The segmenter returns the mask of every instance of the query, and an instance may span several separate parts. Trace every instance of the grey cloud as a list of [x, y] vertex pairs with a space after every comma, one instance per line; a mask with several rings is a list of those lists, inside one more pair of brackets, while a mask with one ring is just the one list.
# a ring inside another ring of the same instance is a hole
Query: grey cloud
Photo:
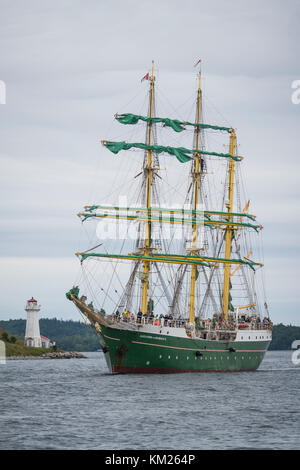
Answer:
[[[5, 305], [1, 307], [2, 314], [19, 316], [20, 298], [26, 299], [31, 285], [52, 313], [70, 316], [72, 310], [64, 300], [64, 292], [73, 282], [72, 271], [78, 262], [71, 255], [83, 241], [76, 213], [86, 203], [101, 198], [110, 191], [111, 179], [118, 167], [125, 168], [124, 157], [107, 154], [99, 142], [101, 138], [121, 137], [123, 130], [113, 119], [114, 112], [139, 112], [145, 102], [147, 87], [140, 79], [155, 59], [160, 110], [185, 119], [190, 118], [191, 100], [185, 105], [187, 99], [194, 96], [195, 72], [193, 65], [198, 58], [203, 59], [204, 109], [207, 120], [237, 127], [241, 154], [245, 156], [243, 170], [252, 207], [265, 227], [266, 265], [270, 298], [276, 320], [299, 322], [295, 279], [299, 279], [297, 238], [299, 231], [299, 172], [298, 151], [300, 106], [291, 103], [291, 82], [300, 79], [297, 48], [299, 43], [299, 1], [198, 1], [170, 1], [150, 2], [140, 0], [103, 2], [94, 0], [3, 1], [2, 3], [0, 49], [1, 77], [7, 84], [7, 105], [0, 105], [1, 222], [1, 255], [5, 257], [3, 273], [5, 289], [12, 293], [15, 281], [22, 287], [13, 306]], [[139, 158], [132, 154], [130, 164], [135, 175], [139, 170]], [[161, 138], [177, 140], [191, 138], [174, 136], [165, 132]], [[285, 288], [282, 283], [282, 270], [286, 273], [289, 285]], [[284, 299], [287, 313], [284, 319], [281, 312]], [[45, 283], [52, 284], [51, 295], [47, 290]], [[217, 139], [213, 145], [221, 146], [223, 141]], [[62, 271], [53, 282], [55, 270]], [[281, 272], [277, 262], [281, 255]]]

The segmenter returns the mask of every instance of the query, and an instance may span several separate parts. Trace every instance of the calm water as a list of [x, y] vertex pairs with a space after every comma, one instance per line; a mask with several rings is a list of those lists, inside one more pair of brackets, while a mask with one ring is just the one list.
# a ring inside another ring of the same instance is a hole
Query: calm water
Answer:
[[188, 449], [300, 449], [300, 401], [299, 392], [300, 366], [292, 365], [291, 352], [268, 352], [259, 370], [255, 372], [163, 375], [108, 375], [102, 353], [87, 353], [88, 359], [7, 361], [6, 365], [0, 365], [0, 449]]

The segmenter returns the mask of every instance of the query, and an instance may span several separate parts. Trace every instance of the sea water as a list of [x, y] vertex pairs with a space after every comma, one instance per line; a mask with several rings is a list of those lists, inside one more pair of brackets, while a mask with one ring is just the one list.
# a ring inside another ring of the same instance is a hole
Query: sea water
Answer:
[[87, 359], [17, 360], [12, 360], [0, 365], [0, 449], [159, 449], [163, 450], [228, 449], [300, 449], [300, 366], [292, 362], [292, 351], [267, 352], [259, 369], [255, 372], [211, 373], [108, 375], [103, 353], [85, 353]]

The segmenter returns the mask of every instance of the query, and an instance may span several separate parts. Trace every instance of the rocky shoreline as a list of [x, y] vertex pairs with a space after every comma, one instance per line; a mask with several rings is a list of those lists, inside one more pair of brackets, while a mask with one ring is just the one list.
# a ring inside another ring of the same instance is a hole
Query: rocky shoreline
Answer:
[[39, 356], [26, 356], [22, 355], [18, 356], [8, 356], [7, 355], [6, 360], [28, 360], [37, 359], [35, 360], [44, 359], [76, 359], [85, 358], [87, 357], [82, 354], [77, 352], [53, 352], [45, 353]]

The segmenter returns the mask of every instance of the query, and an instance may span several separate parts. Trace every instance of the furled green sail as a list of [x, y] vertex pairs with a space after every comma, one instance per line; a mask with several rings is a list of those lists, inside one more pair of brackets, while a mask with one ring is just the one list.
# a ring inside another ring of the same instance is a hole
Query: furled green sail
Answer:
[[[160, 262], [160, 261], [165, 262], [169, 259], [163, 254], [160, 256], [146, 256], [134, 254], [123, 255], [119, 254], [97, 253], [76, 253], [76, 255], [81, 257], [81, 261], [85, 261], [87, 258], [94, 257], [98, 257], [114, 259], [135, 260], [149, 261]], [[200, 261], [199, 259], [190, 259], [185, 262], [184, 256], [178, 256], [175, 258], [171, 258], [174, 263], [202, 265], [206, 267], [210, 267], [210, 265], [204, 261]]]
[[107, 212], [97, 213], [87, 212], [89, 213], [81, 213], [79, 214], [83, 221], [88, 220], [86, 219], [96, 217], [101, 218], [109, 218], [124, 219], [134, 221], [144, 221], [163, 222], [183, 224], [186, 223], [193, 223], [199, 225], [211, 226], [212, 227], [215, 225], [232, 225], [238, 227], [246, 227], [254, 229], [256, 231], [261, 228], [261, 226], [248, 223], [236, 222], [230, 222], [226, 220], [209, 220], [191, 217], [181, 218], [175, 217], [171, 215], [167, 218], [160, 216], [147, 215], [143, 216], [132, 214], [108, 214]]
[[147, 122], [159, 123], [162, 122], [165, 126], [170, 127], [176, 132], [181, 132], [186, 128], [183, 126], [192, 126], [205, 129], [211, 129], [216, 130], [225, 131], [229, 133], [231, 132], [231, 128], [219, 126], [200, 123], [193, 123], [184, 121], [180, 121], [175, 119], [154, 117], [149, 117], [127, 113], [123, 114], [117, 115], [115, 116], [118, 121], [123, 124], [129, 124], [133, 125], [138, 123], [139, 119], [140, 120]]
[[94, 205], [92, 206], [85, 206], [84, 209], [90, 212], [96, 209], [106, 209], [120, 211], [133, 211], [156, 212], [163, 213], [161, 212], [171, 213], [190, 214], [204, 216], [209, 219], [211, 215], [220, 215], [233, 216], [246, 217], [252, 219], [250, 220], [255, 220], [256, 216], [247, 213], [233, 212], [209, 211], [192, 210], [184, 208], [167, 208], [157, 207], [153, 206], [148, 208], [144, 207], [132, 207], [128, 206], [124, 207], [108, 205]]
[[262, 266], [262, 264], [249, 260], [242, 259], [216, 258], [203, 256], [199, 257], [188, 256], [175, 254], [167, 254], [163, 253], [158, 255], [153, 255], [149, 256], [134, 254], [123, 255], [119, 254], [97, 253], [85, 253], [76, 253], [77, 256], [80, 256], [82, 262], [83, 261], [91, 257], [98, 257], [116, 259], [127, 259], [147, 261], [153, 261], [157, 262], [164, 261], [171, 261], [176, 264], [177, 263], [203, 265], [207, 267], [211, 266], [207, 263], [227, 263], [248, 265], [253, 271], [255, 266]]
[[175, 156], [182, 164], [193, 159], [193, 154], [197, 153], [205, 155], [209, 155], [228, 158], [232, 158], [233, 160], [240, 161], [242, 157], [232, 155], [227, 153], [220, 153], [204, 151], [199, 149], [195, 149], [191, 150], [183, 147], [175, 147], [156, 145], [150, 145], [142, 143], [127, 143], [124, 141], [119, 142], [103, 141], [103, 144], [112, 152], [116, 154], [122, 150], [128, 150], [132, 148], [137, 148], [145, 150], [150, 150], [159, 154], [164, 152]]

